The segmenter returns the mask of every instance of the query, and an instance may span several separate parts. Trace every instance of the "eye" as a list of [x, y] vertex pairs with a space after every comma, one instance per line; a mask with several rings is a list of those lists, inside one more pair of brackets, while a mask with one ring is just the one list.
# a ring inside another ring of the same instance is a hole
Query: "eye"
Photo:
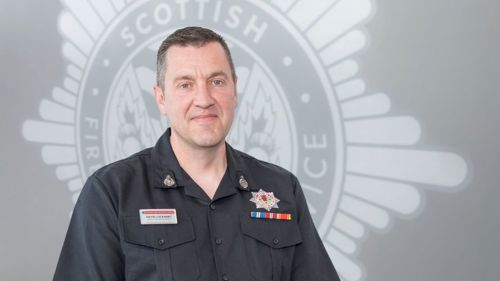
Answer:
[[225, 80], [221, 79], [213, 79], [211, 82], [212, 85], [218, 87], [224, 86], [225, 84]]
[[181, 89], [189, 89], [191, 86], [191, 84], [187, 82], [183, 82], [179, 83], [177, 87]]

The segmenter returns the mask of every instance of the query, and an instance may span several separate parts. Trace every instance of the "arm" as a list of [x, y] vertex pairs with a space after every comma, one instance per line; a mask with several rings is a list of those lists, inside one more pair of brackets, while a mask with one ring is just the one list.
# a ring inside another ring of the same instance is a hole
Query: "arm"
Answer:
[[327, 252], [318, 234], [309, 211], [307, 205], [303, 191], [298, 181], [294, 176], [293, 180], [294, 184], [294, 190], [297, 204], [298, 222], [302, 237], [303, 242], [296, 247], [293, 263], [291, 280], [294, 281], [313, 280], [318, 281], [329, 281], [340, 280]]
[[53, 280], [56, 281], [79, 280], [104, 280], [108, 281], [119, 280], [124, 280], [124, 274], [123, 257], [120, 244], [119, 234], [117, 209], [113, 202], [112, 197], [106, 186], [93, 174], [87, 181], [76, 204], [63, 246]]

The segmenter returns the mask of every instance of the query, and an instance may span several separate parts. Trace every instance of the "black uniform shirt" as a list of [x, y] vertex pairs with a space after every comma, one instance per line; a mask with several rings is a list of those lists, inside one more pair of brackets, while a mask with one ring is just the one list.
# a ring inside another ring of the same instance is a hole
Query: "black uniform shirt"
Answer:
[[[339, 279], [313, 224], [302, 190], [295, 176], [278, 166], [263, 162], [227, 146], [227, 169], [212, 200], [204, 192], [180, 167], [169, 143], [170, 129], [159, 140], [155, 147], [147, 149], [130, 157], [101, 168], [88, 179], [76, 204], [54, 277], [57, 281], [80, 280], [104, 281], [125, 280], [211, 281], [220, 280], [248, 281], [335, 280]], [[249, 217], [251, 211], [268, 212], [263, 209], [257, 209], [256, 203], [250, 201], [253, 193], [261, 189], [272, 194], [281, 201], [270, 212], [291, 214], [291, 220], [258, 219]], [[177, 224], [141, 224], [139, 209], [176, 209]]]

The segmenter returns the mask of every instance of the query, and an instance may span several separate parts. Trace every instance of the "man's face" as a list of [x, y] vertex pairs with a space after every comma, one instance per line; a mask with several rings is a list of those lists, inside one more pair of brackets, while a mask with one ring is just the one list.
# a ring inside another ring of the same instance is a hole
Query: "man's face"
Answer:
[[161, 113], [168, 117], [172, 131], [171, 139], [194, 148], [205, 148], [214, 147], [223, 143], [231, 126], [237, 101], [236, 96], [236, 82], [232, 78], [230, 66], [222, 46], [216, 42], [211, 42], [201, 47], [185, 46], [171, 46], [166, 53], [167, 68], [164, 79], [164, 89], [154, 87], [156, 101]]

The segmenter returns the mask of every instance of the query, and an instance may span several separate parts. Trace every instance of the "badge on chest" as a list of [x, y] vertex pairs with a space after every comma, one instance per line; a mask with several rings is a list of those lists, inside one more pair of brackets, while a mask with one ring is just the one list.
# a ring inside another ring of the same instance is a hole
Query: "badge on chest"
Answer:
[[257, 209], [260, 208], [267, 209], [265, 210], [269, 211], [273, 208], [279, 208], [278, 205], [279, 199], [275, 197], [273, 192], [267, 192], [261, 189], [257, 192], [252, 192], [252, 197], [250, 201], [255, 203]]
[[140, 217], [140, 221], [142, 225], [168, 224], [177, 224], [177, 218], [176, 209], [139, 209]]

